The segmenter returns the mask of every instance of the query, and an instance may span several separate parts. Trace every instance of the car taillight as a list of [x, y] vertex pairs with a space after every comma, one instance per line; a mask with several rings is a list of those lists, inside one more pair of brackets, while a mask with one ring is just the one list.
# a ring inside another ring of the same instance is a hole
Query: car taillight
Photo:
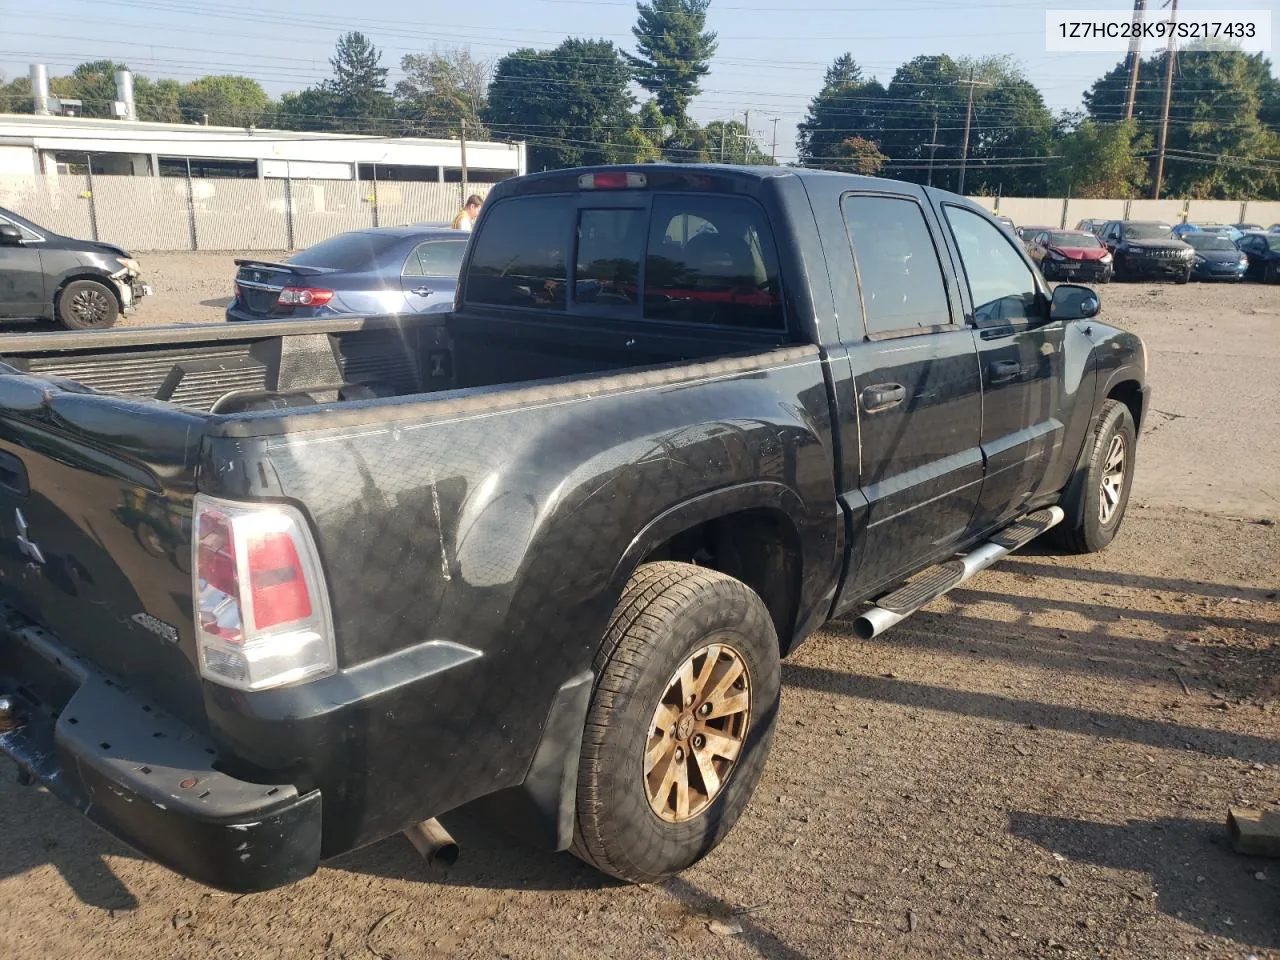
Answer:
[[193, 522], [194, 541], [193, 584], [200, 672], [207, 680], [244, 690], [258, 690], [325, 676], [337, 669], [335, 640], [323, 573], [310, 531], [300, 512], [288, 505], [233, 503], [198, 494], [195, 498]]
[[582, 174], [578, 179], [579, 189], [587, 190], [596, 189], [644, 189], [647, 185], [647, 177], [644, 173], [613, 171]]
[[287, 286], [279, 292], [277, 303], [283, 306], [320, 306], [329, 303], [335, 294], [333, 290], [317, 288]]

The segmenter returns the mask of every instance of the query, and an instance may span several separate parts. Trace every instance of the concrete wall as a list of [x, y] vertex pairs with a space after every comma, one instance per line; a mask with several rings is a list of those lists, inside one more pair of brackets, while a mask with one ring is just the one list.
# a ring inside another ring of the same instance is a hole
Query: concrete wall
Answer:
[[1186, 202], [1180, 199], [1170, 200], [1134, 200], [1129, 203], [1128, 219], [1137, 220], [1162, 221], [1172, 225], [1182, 222]]
[[1240, 221], [1242, 203], [1238, 201], [1190, 200], [1188, 222], [1195, 223], [1217, 223], [1228, 224]]
[[1060, 227], [1063, 213], [1063, 200], [1056, 198], [1026, 198], [1004, 197], [999, 200], [998, 212], [1013, 219], [1015, 225], [1038, 225], [1050, 227]]
[[994, 211], [996, 198], [992, 197], [978, 196], [969, 196], [968, 199], [989, 211]]
[[1280, 202], [1254, 201], [1249, 201], [1245, 209], [1245, 222], [1253, 222], [1261, 224], [1265, 228], [1276, 223], [1280, 223]]
[[1121, 219], [1124, 215], [1126, 201], [1122, 200], [1102, 199], [1077, 199], [1073, 198], [1068, 201], [1067, 216], [1067, 227], [1074, 228], [1082, 219], [1098, 219], [1102, 220]]

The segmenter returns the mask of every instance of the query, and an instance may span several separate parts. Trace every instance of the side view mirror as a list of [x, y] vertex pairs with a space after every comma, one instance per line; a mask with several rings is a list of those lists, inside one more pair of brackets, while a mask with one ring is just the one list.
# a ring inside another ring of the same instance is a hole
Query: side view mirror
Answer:
[[0, 224], [0, 246], [18, 246], [22, 245], [22, 235], [20, 230], [15, 225], [7, 224]]
[[1060, 284], [1053, 291], [1050, 307], [1050, 321], [1068, 321], [1092, 318], [1098, 314], [1101, 306], [1098, 294], [1092, 289], [1086, 286], [1073, 284]]

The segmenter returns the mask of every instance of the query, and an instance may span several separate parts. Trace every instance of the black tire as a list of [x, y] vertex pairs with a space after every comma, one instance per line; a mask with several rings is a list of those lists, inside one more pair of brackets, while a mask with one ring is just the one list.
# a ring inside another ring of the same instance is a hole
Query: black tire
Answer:
[[[779, 699], [780, 681], [779, 642], [768, 611], [758, 595], [741, 582], [722, 573], [683, 563], [660, 562], [642, 565], [632, 577], [616, 607], [594, 665], [597, 678], [585, 728], [578, 778], [573, 854], [605, 873], [630, 882], [653, 882], [681, 871], [708, 854], [729, 832], [745, 808], [761, 776], [771, 744]], [[661, 819], [650, 804], [643, 763], [655, 712], [684, 662], [712, 642], [728, 643], [746, 665], [749, 715], [738, 759], [704, 810], [681, 823]]]
[[1186, 284], [1190, 281], [1192, 273], [1192, 268], [1188, 267], [1185, 272], [1175, 279], [1176, 284]]
[[76, 330], [104, 329], [113, 326], [119, 315], [119, 303], [114, 292], [103, 283], [92, 280], [76, 280], [66, 285], [59, 293], [55, 304], [58, 321], [67, 329]]
[[[1091, 432], [1087, 448], [1087, 461], [1079, 468], [1083, 473], [1078, 484], [1070, 490], [1062, 505], [1067, 515], [1066, 519], [1051, 531], [1053, 539], [1062, 549], [1075, 553], [1090, 553], [1102, 550], [1112, 542], [1122, 525], [1133, 482], [1136, 444], [1136, 432], [1132, 415], [1127, 405], [1115, 400], [1106, 400]], [[1102, 484], [1105, 462], [1115, 437], [1121, 437], [1125, 454], [1124, 471], [1117, 508], [1106, 523], [1101, 520]], [[1080, 521], [1071, 526], [1073, 518], [1079, 516]]]

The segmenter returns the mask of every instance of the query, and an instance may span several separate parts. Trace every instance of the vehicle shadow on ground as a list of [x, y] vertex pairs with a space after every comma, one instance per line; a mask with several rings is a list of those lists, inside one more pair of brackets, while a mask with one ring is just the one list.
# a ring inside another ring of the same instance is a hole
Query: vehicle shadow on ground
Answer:
[[[1175, 594], [1227, 599], [1236, 598], [1258, 602], [1277, 599], [1280, 592], [1273, 588], [1261, 588], [1149, 576], [1102, 569], [1093, 569], [1075, 566], [1062, 562], [1062, 554], [1051, 546], [1036, 541], [1019, 550], [1017, 557], [1002, 559], [994, 569], [1004, 572], [1023, 574], [1038, 578], [1050, 578], [1113, 587], [1139, 588], [1162, 594]], [[1055, 560], [1053, 564], [1026, 563], [1025, 557], [1041, 557]]]
[[0, 878], [19, 875], [46, 865], [52, 865], [81, 903], [104, 910], [133, 910], [138, 904], [136, 899], [103, 858], [109, 856], [137, 857], [134, 852], [91, 824], [71, 808], [42, 789], [17, 785], [16, 767], [6, 760], [0, 763], [0, 807], [5, 810], [5, 828], [0, 831]]
[[223, 297], [203, 300], [199, 302], [201, 306], [215, 308], [227, 308], [233, 301], [235, 297]]
[[1133, 820], [1120, 825], [1018, 812], [1009, 814], [1010, 833], [1075, 862], [1151, 875], [1156, 908], [1210, 934], [1269, 949], [1280, 946], [1280, 912], [1276, 911], [1277, 883], [1271, 878], [1259, 883], [1254, 874], [1267, 871], [1268, 861], [1234, 854], [1221, 825], [1186, 819]]

